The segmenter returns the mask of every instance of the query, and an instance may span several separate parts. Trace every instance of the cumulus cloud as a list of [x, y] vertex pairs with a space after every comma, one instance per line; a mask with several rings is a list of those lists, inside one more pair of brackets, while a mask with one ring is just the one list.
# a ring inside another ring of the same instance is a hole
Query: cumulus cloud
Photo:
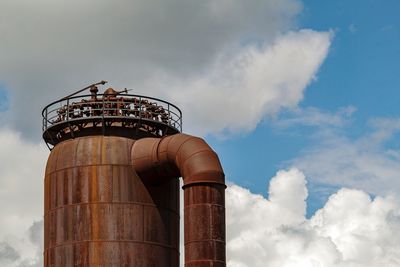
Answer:
[[17, 2], [7, 0], [0, 3], [1, 16], [0, 31], [2, 38], [0, 45], [0, 79], [8, 88], [11, 102], [9, 113], [4, 120], [13, 127], [22, 131], [25, 136], [38, 137], [39, 131], [37, 124], [41, 107], [53, 100], [94, 81], [109, 79], [114, 87], [133, 87], [136, 93], [158, 96], [179, 104], [184, 110], [186, 130], [200, 134], [211, 133], [249, 131], [266, 115], [274, 114], [282, 108], [293, 108], [302, 98], [306, 85], [313, 80], [320, 65], [326, 56], [331, 40], [331, 33], [307, 30], [286, 33], [295, 25], [294, 21], [302, 6], [299, 0], [250, 0], [244, 4], [239, 0], [197, 1], [172, 0], [167, 2], [158, 0], [146, 1], [70, 1], [66, 2], [42, 0], [31, 2], [26, 0]]
[[0, 145], [1, 149], [0, 158], [0, 209], [5, 216], [0, 216], [0, 238], [4, 237], [4, 233], [15, 233], [22, 232], [27, 229], [31, 224], [33, 219], [40, 219], [42, 214], [43, 178], [44, 171], [48, 150], [43, 143], [38, 144], [22, 140], [18, 133], [11, 131], [2, 129], [0, 132]]
[[260, 195], [256, 195], [245, 189], [236, 185], [227, 188], [227, 240], [228, 266], [235, 267], [262, 267], [266, 266], [277, 267], [389, 267], [399, 266], [400, 261], [400, 239], [397, 233], [400, 226], [400, 206], [398, 200], [392, 197], [377, 197], [373, 199], [363, 191], [347, 189], [342, 189], [331, 196], [323, 208], [319, 209], [309, 220], [305, 216], [305, 209], [307, 192], [304, 174], [295, 168], [288, 171], [280, 171], [270, 182], [268, 200]]
[[1, 266], [14, 267], [43, 267], [43, 221], [35, 221], [27, 230], [19, 233], [8, 234], [4, 241], [0, 242], [0, 262]]
[[0, 260], [4, 262], [10, 261], [14, 261], [18, 259], [20, 257], [16, 250], [8, 244], [4, 242], [1, 242], [0, 245]]

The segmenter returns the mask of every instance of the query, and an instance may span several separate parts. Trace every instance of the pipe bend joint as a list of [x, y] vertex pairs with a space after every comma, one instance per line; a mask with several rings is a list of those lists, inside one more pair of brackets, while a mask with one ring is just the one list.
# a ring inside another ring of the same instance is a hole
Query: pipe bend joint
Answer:
[[218, 157], [203, 139], [185, 134], [178, 134], [162, 138], [143, 138], [134, 143], [131, 150], [131, 162], [136, 172], [143, 180], [152, 183], [159, 183], [166, 179], [175, 179], [182, 176], [184, 181], [185, 229], [185, 266], [226, 266], [225, 243], [225, 200], [224, 193], [225, 187], [224, 174]]
[[136, 172], [144, 179], [151, 179], [149, 180], [159, 179], [183, 177], [184, 187], [194, 184], [204, 183], [219, 184], [225, 186], [225, 180], [223, 170], [217, 155], [203, 139], [185, 134], [177, 134], [161, 138], [144, 138], [136, 141], [133, 146], [131, 152], [131, 162]]

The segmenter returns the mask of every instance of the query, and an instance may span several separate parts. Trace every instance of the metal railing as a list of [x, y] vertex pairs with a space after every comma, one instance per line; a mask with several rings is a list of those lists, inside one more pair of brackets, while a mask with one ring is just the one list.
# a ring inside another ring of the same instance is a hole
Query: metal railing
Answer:
[[42, 112], [43, 120], [43, 125], [42, 129], [44, 133], [53, 127], [65, 124], [72, 124], [78, 121], [103, 120], [112, 121], [126, 121], [133, 120], [141, 124], [150, 124], [162, 126], [166, 126], [180, 132], [182, 131], [182, 114], [179, 108], [172, 104], [163, 100], [146, 96], [127, 94], [110, 95], [100, 94], [92, 95], [77, 95], [61, 99], [50, 104], [45, 107]]

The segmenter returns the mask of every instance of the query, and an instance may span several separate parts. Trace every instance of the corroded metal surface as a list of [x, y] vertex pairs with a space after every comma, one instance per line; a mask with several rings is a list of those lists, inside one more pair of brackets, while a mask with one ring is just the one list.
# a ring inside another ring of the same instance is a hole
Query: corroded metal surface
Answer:
[[224, 195], [225, 187], [221, 185], [192, 185], [185, 188], [184, 197], [185, 243], [185, 266], [189, 267], [214, 266], [226, 267], [225, 248], [225, 214]]
[[185, 267], [226, 267], [225, 228], [225, 192], [224, 174], [218, 158], [214, 151], [200, 138], [182, 134], [177, 134], [160, 139], [156, 138], [147, 138], [136, 141], [132, 148], [131, 155], [134, 167], [139, 176], [147, 180], [157, 181], [182, 176], [184, 183], [184, 207]]
[[[131, 95], [118, 96], [119, 92], [109, 89], [102, 95], [98, 95], [96, 85], [106, 83], [101, 81], [79, 91], [90, 89], [91, 94], [77, 103], [69, 100], [83, 97], [73, 94], [49, 105], [43, 111], [43, 136], [47, 144], [55, 145], [48, 160], [45, 178], [45, 248], [44, 257], [45, 267], [93, 266], [118, 267], [179, 267], [179, 177], [183, 177], [184, 183], [185, 267], [225, 267], [225, 187], [224, 174], [217, 155], [202, 139], [184, 134], [177, 134], [181, 129], [181, 114], [178, 108], [167, 102], [152, 97], [150, 102], [143, 97]], [[143, 138], [151, 136], [163, 138]], [[175, 114], [171, 107], [176, 108]]]
[[57, 145], [50, 155], [47, 166], [45, 180], [45, 267], [82, 266], [179, 266], [179, 216], [178, 179], [165, 180], [157, 185], [146, 184], [134, 171], [130, 157], [130, 149], [135, 141], [126, 138], [97, 136], [93, 137], [84, 137], [64, 142]]

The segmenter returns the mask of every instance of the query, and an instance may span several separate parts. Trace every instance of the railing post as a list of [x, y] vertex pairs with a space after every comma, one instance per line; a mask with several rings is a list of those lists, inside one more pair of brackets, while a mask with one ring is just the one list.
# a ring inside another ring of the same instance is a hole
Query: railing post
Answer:
[[168, 102], [167, 106], [168, 114], [168, 125], [171, 125], [171, 121], [170, 117], [171, 117], [170, 109], [170, 105]]
[[46, 112], [45, 123], [45, 130], [47, 130], [48, 126], [48, 108], [46, 108]]
[[105, 129], [106, 129], [104, 116], [105, 106], [105, 98], [103, 94], [102, 96], [102, 126], [103, 136], [105, 133]]
[[142, 112], [142, 100], [140, 96], [139, 99], [139, 128], [141, 126], [141, 122]]
[[66, 117], [67, 123], [69, 121], [70, 111], [69, 102], [69, 98], [67, 98], [66, 114], [67, 119]]

